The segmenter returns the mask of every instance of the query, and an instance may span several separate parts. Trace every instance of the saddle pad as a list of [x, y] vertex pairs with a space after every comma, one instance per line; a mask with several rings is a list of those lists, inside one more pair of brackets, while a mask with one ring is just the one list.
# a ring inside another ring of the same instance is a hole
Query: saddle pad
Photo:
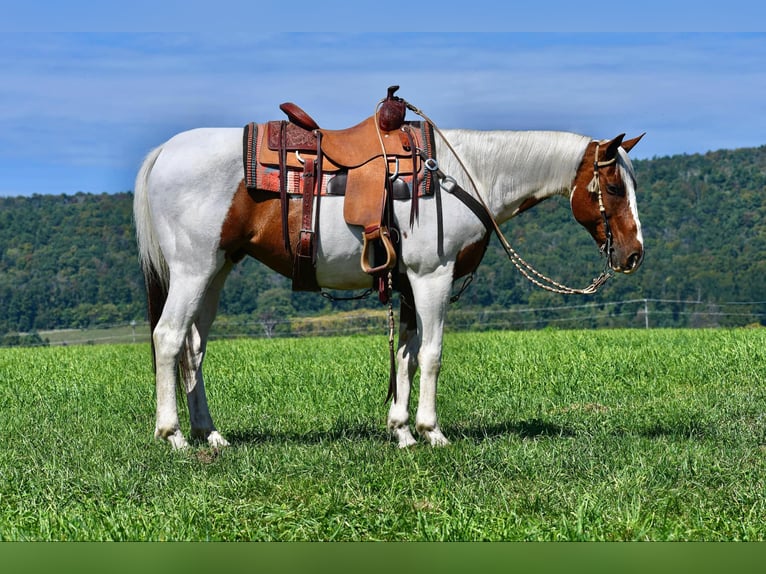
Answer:
[[[261, 148], [267, 143], [268, 124], [258, 124], [251, 122], [244, 127], [243, 138], [243, 159], [246, 188], [263, 190], [278, 193], [280, 189], [280, 166], [263, 164], [259, 160]], [[435, 140], [432, 126], [426, 122], [406, 122], [411, 126], [416, 146], [424, 150], [429, 158], [435, 156]], [[431, 171], [425, 169], [421, 160], [416, 184], [418, 196], [432, 195], [435, 189], [436, 181]], [[294, 195], [302, 195], [302, 170], [294, 165], [293, 157], [291, 157], [287, 169], [287, 193]], [[339, 173], [336, 166], [331, 171], [323, 170], [320, 191], [321, 195], [333, 195], [328, 193], [328, 182]], [[412, 174], [401, 174], [400, 179], [406, 182], [411, 191], [413, 187], [412, 182], [413, 178]]]

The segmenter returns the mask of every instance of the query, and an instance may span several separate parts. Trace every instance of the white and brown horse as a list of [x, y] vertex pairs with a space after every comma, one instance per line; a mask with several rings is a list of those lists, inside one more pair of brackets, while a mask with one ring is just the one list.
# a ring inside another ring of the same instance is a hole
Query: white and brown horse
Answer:
[[[182, 132], [151, 152], [140, 169], [135, 186], [134, 213], [140, 257], [147, 281], [156, 378], [156, 437], [165, 439], [178, 449], [188, 444], [179, 426], [175, 387], [180, 374], [190, 413], [191, 435], [217, 447], [229, 444], [216, 429], [208, 409], [202, 372], [207, 339], [226, 277], [236, 261], [249, 254], [286, 276], [292, 274], [292, 260], [284, 245], [278, 195], [248, 191], [243, 184], [243, 140], [241, 128], [209, 128]], [[611, 269], [629, 274], [641, 264], [644, 246], [636, 203], [634, 172], [627, 153], [641, 137], [623, 141], [623, 136], [601, 142], [573, 133], [444, 130], [444, 138], [451, 143], [463, 165], [438, 137], [435, 152], [442, 172], [454, 178], [463, 188], [479, 195], [499, 224], [547, 197], [564, 194], [570, 198], [573, 214], [606, 253]], [[419, 215], [413, 226], [408, 225], [410, 208], [407, 201], [395, 201], [394, 218], [400, 222], [401, 242], [398, 270], [404, 285], [397, 352], [396, 396], [389, 409], [387, 426], [402, 448], [416, 443], [408, 423], [410, 389], [416, 369], [420, 368], [420, 394], [414, 428], [432, 446], [449, 444], [437, 422], [436, 397], [445, 319], [454, 279], [472, 272], [482, 257], [491, 232], [465, 204], [450, 193], [443, 193], [440, 223], [433, 195], [420, 200]], [[321, 200], [316, 261], [317, 284], [327, 289], [356, 289], [369, 287], [371, 278], [361, 270], [362, 230], [343, 222], [343, 198], [326, 196]], [[290, 210], [291, 228], [298, 228], [300, 209]], [[478, 189], [473, 188], [462, 167], [466, 168]], [[444, 231], [437, 247], [437, 229]]]

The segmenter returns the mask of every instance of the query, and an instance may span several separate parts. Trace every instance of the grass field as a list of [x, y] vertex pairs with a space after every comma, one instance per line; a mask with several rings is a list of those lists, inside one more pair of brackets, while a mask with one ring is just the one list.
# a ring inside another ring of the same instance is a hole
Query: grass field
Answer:
[[217, 453], [200, 444], [182, 453], [152, 439], [155, 402], [148, 344], [0, 349], [0, 415], [4, 440], [0, 453], [0, 540], [766, 540], [766, 329], [735, 330], [644, 330], [457, 333], [447, 335], [439, 397], [441, 426], [453, 445], [439, 450], [422, 445], [402, 452], [385, 434], [387, 347], [384, 337], [354, 337], [213, 341], [206, 366], [209, 398], [216, 423], [233, 446]]

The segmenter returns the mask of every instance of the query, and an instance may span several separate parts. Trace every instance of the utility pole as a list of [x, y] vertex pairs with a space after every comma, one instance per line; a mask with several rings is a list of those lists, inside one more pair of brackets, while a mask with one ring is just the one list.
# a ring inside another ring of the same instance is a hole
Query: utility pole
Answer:
[[649, 318], [648, 305], [648, 301], [646, 298], [643, 300], [644, 304], [644, 311], [645, 325], [645, 329], [649, 329]]

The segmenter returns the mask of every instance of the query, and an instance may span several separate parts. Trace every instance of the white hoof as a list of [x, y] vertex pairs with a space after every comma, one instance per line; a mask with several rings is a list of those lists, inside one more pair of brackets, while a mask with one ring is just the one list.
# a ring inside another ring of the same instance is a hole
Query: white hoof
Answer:
[[219, 448], [229, 446], [229, 444], [217, 430], [208, 428], [192, 428], [192, 436], [194, 439], [206, 441], [211, 448]]
[[163, 438], [170, 443], [174, 450], [182, 450], [188, 448], [188, 443], [180, 430], [176, 430], [174, 433], [169, 435]]
[[207, 436], [207, 441], [210, 447], [215, 448], [221, 448], [230, 446], [229, 442], [221, 436], [219, 432], [214, 430]]
[[399, 448], [408, 448], [417, 444], [417, 442], [407, 425], [395, 427], [393, 426], [389, 427], [389, 430], [397, 442]]
[[445, 437], [438, 427], [428, 430], [421, 430], [420, 433], [431, 446], [436, 447], [442, 447], [447, 446], [450, 444], [449, 440]]
[[408, 428], [405, 432], [397, 433], [398, 448], [403, 449], [415, 446], [418, 443]]

